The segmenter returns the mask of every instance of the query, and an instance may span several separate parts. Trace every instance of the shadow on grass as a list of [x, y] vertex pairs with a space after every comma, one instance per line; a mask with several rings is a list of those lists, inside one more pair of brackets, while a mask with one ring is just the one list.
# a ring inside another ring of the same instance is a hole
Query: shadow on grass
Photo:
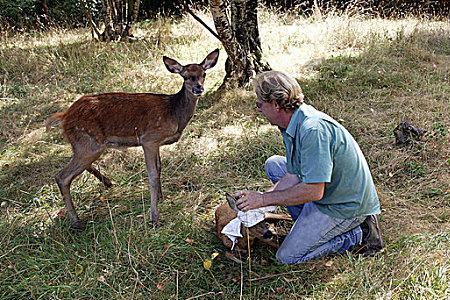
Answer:
[[[130, 179], [125, 166], [116, 173], [108, 166], [104, 174], [117, 178], [123, 176], [134, 182], [112, 189], [110, 208], [96, 201], [88, 208], [81, 207], [82, 219], [89, 221], [86, 231], [76, 234], [69, 231], [65, 219], [52, 222], [36, 218], [26, 221], [16, 216], [0, 223], [0, 231], [5, 233], [1, 240], [2, 247], [6, 252], [0, 256], [0, 265], [7, 266], [0, 273], [0, 287], [11, 286], [15, 288], [5, 299], [31, 298], [35, 295], [49, 295], [53, 292], [62, 298], [115, 298], [119, 295], [134, 296], [133, 287], [142, 295], [162, 299], [178, 293], [182, 299], [206, 293], [223, 293], [225, 298], [236, 299], [240, 294], [240, 279], [244, 277], [244, 294], [250, 297], [283, 299], [284, 294], [315, 297], [317, 291], [327, 294], [331, 286], [345, 294], [346, 288], [355, 286], [353, 282], [343, 283], [343, 278], [361, 280], [357, 290], [363, 290], [369, 283], [372, 288], [404, 281], [394, 270], [402, 270], [413, 275], [412, 260], [396, 260], [411, 241], [407, 240], [398, 247], [395, 240], [403, 240], [393, 233], [388, 237], [388, 251], [398, 251], [377, 258], [358, 261], [353, 258], [333, 257], [333, 263], [326, 265], [327, 259], [293, 267], [281, 266], [274, 261], [275, 251], [256, 245], [252, 257], [251, 273], [247, 263], [240, 265], [231, 262], [222, 255], [225, 250], [213, 233], [212, 220], [214, 207], [223, 200], [223, 192], [244, 188], [263, 189], [268, 185], [263, 169], [264, 161], [273, 154], [282, 154], [283, 148], [276, 129], [257, 133], [258, 120], [242, 118], [242, 114], [253, 110], [254, 98], [215, 100], [215, 95], [209, 95], [204, 103], [200, 102], [197, 116], [187, 129], [186, 136], [164, 157], [162, 170], [163, 190], [169, 200], [159, 205], [163, 220], [162, 227], [154, 228], [143, 217], [141, 193], [148, 199], [147, 180], [142, 157], [142, 177]], [[366, 155], [380, 158], [377, 164], [386, 165], [392, 164], [384, 146], [388, 143], [390, 120], [395, 112], [387, 111], [388, 106], [395, 110], [407, 107], [403, 96], [416, 97], [415, 92], [407, 89], [421, 87], [424, 93], [443, 83], [437, 80], [427, 87], [422, 85], [424, 78], [428, 79], [433, 66], [413, 67], [415, 52], [398, 42], [385, 48], [381, 45], [355, 58], [343, 57], [327, 60], [318, 66], [318, 78], [302, 81], [305, 93], [319, 109], [324, 109], [334, 117], [338, 116], [363, 145]], [[30, 205], [34, 194], [46, 185], [55, 187], [49, 194], [50, 198], [61, 199], [52, 178], [69, 159], [58, 155], [42, 155], [48, 148], [40, 149], [40, 160], [27, 162], [27, 157], [36, 154], [30, 146], [23, 146], [23, 152], [1, 170], [0, 181], [4, 197], [18, 200], [24, 208]], [[384, 213], [392, 221], [381, 224], [393, 228], [400, 226], [398, 217], [415, 219], [408, 207], [411, 203], [398, 202], [398, 185], [384, 183], [378, 187], [395, 200]], [[193, 143], [210, 132], [217, 141], [217, 147], [206, 154], [198, 153]], [[222, 136], [215, 133], [226, 126], [245, 122], [245, 133], [238, 137]], [[412, 107], [412, 114], [421, 109], [424, 118], [431, 119], [433, 112], [427, 109], [427, 103], [421, 102]], [[32, 110], [33, 106], [27, 103], [0, 111], [2, 116], [18, 111]], [[213, 261], [212, 270], [204, 270], [202, 262], [217, 250], [222, 254]], [[409, 190], [413, 184], [401, 171], [392, 175]], [[445, 160], [444, 152], [432, 159]], [[445, 168], [431, 173], [446, 172]], [[44, 110], [50, 110], [52, 105], [46, 105]], [[436, 197], [431, 200], [438, 203], [440, 198]], [[404, 60], [398, 53], [407, 54]], [[362, 272], [353, 273], [358, 267]], [[120, 163], [112, 158], [111, 163]]]

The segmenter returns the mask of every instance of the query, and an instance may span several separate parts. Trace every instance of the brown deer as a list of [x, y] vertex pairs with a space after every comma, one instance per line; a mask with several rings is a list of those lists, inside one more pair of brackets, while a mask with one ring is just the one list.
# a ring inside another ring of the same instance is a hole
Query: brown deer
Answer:
[[183, 86], [177, 94], [171, 95], [144, 93], [110, 93], [82, 96], [64, 112], [55, 113], [48, 118], [46, 123], [47, 131], [52, 125], [61, 124], [65, 137], [71, 144], [73, 154], [69, 163], [57, 174], [55, 178], [62, 195], [72, 228], [79, 230], [85, 228], [77, 214], [73, 204], [70, 192], [70, 186], [72, 181], [85, 170], [91, 173], [107, 187], [111, 187], [111, 181], [91, 165], [108, 148], [117, 148], [143, 146], [151, 196], [150, 207], [152, 222], [156, 224], [159, 220], [159, 214], [157, 208], [157, 203], [162, 197], [160, 178], [161, 165], [159, 149], [161, 145], [171, 144], [177, 141], [193, 115], [199, 97], [204, 91], [205, 70], [214, 67], [218, 60], [219, 50], [215, 49], [199, 64], [190, 64], [183, 66], [175, 60], [164, 56], [163, 60], [166, 67], [170, 72], [180, 74], [184, 80]]

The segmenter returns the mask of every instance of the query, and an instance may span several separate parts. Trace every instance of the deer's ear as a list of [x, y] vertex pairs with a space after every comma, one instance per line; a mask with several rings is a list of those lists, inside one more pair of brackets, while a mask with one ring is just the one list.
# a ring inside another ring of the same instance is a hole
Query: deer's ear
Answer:
[[163, 61], [165, 65], [168, 70], [169, 71], [173, 73], [178, 73], [178, 74], [182, 72], [184, 67], [175, 60], [165, 56], [163, 56]]
[[215, 49], [215, 50], [208, 54], [207, 56], [200, 65], [201, 65], [204, 70], [210, 69], [211, 68], [215, 66], [217, 62], [219, 54], [219, 49]]

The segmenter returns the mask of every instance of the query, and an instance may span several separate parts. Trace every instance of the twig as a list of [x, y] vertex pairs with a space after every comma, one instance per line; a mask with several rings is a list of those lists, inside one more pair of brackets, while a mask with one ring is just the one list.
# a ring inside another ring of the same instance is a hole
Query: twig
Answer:
[[17, 249], [18, 248], [26, 246], [36, 246], [39, 244], [21, 244], [23, 245], [18, 245], [14, 247], [10, 250], [4, 254], [0, 256], [0, 260], [1, 259]]
[[108, 199], [106, 202], [107, 204], [110, 217], [113, 229], [113, 234], [115, 241], [117, 249], [117, 260], [119, 260], [120, 256], [120, 245], [117, 236], [117, 234], [114, 221], [113, 218], [111, 210]]
[[177, 269], [176, 271], [176, 300], [178, 300], [179, 288], [179, 273]]
[[168, 244], [166, 248], [162, 254], [161, 255], [156, 263], [157, 264], [159, 263], [162, 258], [166, 255], [169, 250], [173, 245], [174, 244]]
[[140, 280], [139, 278], [139, 274], [133, 265], [132, 260], [132, 256], [130, 250], [131, 239], [131, 235], [133, 224], [133, 218], [130, 218], [130, 226], [128, 242], [127, 249], [128, 258], [129, 264], [136, 277], [134, 289], [133, 288], [132, 300], [134, 297], [138, 282], [141, 286], [143, 286], [143, 284]]
[[244, 299], [243, 298], [243, 264], [241, 254], [242, 253], [238, 252], [240, 257], [240, 264], [241, 272], [240, 289], [240, 300]]
[[391, 291], [390, 290], [391, 294], [392, 294], [404, 284], [416, 271], [422, 264], [423, 266], [424, 261], [420, 261], [407, 276]]
[[256, 281], [260, 280], [269, 279], [274, 277], [278, 277], [284, 275], [286, 275], [294, 273], [301, 273], [305, 271], [290, 271], [292, 272], [287, 272], [274, 274], [262, 277], [257, 278], [253, 278], [249, 280], [252, 281]]
[[44, 207], [44, 209], [48, 217], [51, 221], [53, 225], [54, 227], [55, 225], [55, 223], [51, 215], [46, 207]]
[[195, 296], [185, 299], [187, 300], [191, 300], [196, 299], [209, 295], [213, 294], [214, 295], [223, 294], [223, 292], [220, 292], [216, 293], [212, 291], [210, 292], [209, 292]]
[[246, 231], [247, 235], [247, 239], [248, 255], [248, 259], [249, 273], [249, 277], [250, 289], [251, 291], [251, 250], [250, 243], [249, 230], [247, 229]]

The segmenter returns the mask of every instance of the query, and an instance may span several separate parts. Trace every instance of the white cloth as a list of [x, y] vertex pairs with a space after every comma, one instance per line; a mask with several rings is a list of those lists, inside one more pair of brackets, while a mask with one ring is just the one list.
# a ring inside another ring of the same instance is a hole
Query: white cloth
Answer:
[[276, 210], [276, 206], [267, 206], [269, 207], [264, 207], [247, 211], [248, 212], [239, 211], [236, 218], [232, 220], [222, 229], [221, 233], [226, 235], [233, 243], [231, 250], [233, 250], [238, 238], [242, 238], [241, 229], [241, 225], [244, 225], [246, 227], [251, 227], [259, 223], [265, 219], [264, 215], [267, 212], [272, 212]]

